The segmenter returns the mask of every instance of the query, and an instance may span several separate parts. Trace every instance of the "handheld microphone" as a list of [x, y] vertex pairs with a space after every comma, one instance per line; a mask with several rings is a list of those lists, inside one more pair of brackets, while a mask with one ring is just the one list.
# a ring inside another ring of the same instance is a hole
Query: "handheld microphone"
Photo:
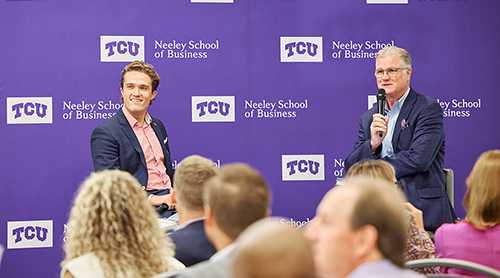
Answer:
[[161, 214], [162, 212], [167, 211], [169, 207], [168, 206], [167, 204], [161, 204], [161, 205], [156, 207], [155, 209], [157, 213]]
[[[378, 113], [384, 116], [387, 114], [385, 114], [385, 110], [386, 94], [385, 89], [378, 89], [377, 93], [377, 97]], [[383, 136], [383, 132], [381, 131], [379, 131], [379, 136], [381, 137]]]

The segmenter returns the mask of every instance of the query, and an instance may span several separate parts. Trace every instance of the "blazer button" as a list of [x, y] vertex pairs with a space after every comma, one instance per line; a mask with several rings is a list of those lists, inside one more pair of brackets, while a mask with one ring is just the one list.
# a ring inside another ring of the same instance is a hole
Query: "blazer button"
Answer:
[[142, 190], [145, 190], [147, 188], [144, 186], [142, 186]]

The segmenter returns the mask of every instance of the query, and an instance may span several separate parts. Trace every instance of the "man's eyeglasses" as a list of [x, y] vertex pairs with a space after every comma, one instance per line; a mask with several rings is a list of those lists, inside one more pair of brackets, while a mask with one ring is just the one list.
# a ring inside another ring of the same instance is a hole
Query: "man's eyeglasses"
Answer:
[[382, 77], [386, 71], [390, 77], [393, 77], [397, 75], [399, 71], [400, 70], [404, 70], [408, 69], [408, 67], [404, 68], [405, 67], [397, 68], [392, 67], [385, 70], [379, 69], [377, 69], [373, 71], [376, 77]]

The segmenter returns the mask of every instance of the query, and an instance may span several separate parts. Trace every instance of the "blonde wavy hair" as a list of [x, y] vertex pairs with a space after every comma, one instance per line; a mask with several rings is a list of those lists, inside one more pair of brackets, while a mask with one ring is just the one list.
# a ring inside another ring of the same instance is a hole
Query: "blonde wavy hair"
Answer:
[[106, 277], [150, 277], [163, 272], [171, 270], [166, 258], [174, 256], [173, 244], [160, 227], [157, 221], [158, 216], [151, 205], [147, 201], [146, 193], [142, 191], [139, 182], [128, 172], [117, 170], [105, 170], [100, 172], [92, 173], [82, 185], [75, 199], [68, 223], [67, 240], [64, 246], [66, 257], [62, 264], [92, 251], [98, 259]]
[[500, 150], [492, 150], [484, 153], [477, 160], [467, 180], [467, 190], [463, 202], [465, 208], [467, 212], [465, 221], [472, 224], [478, 229], [482, 229], [500, 224]]

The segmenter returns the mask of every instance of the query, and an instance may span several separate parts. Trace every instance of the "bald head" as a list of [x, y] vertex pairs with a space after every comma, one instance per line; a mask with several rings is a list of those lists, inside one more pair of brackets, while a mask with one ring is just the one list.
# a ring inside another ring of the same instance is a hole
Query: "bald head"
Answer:
[[235, 254], [231, 278], [271, 278], [275, 277], [290, 278], [315, 278], [315, 274], [313, 258], [310, 242], [303, 236], [302, 232], [294, 228], [280, 224], [279, 218], [266, 218], [256, 222], [243, 232], [238, 239], [238, 248]]

